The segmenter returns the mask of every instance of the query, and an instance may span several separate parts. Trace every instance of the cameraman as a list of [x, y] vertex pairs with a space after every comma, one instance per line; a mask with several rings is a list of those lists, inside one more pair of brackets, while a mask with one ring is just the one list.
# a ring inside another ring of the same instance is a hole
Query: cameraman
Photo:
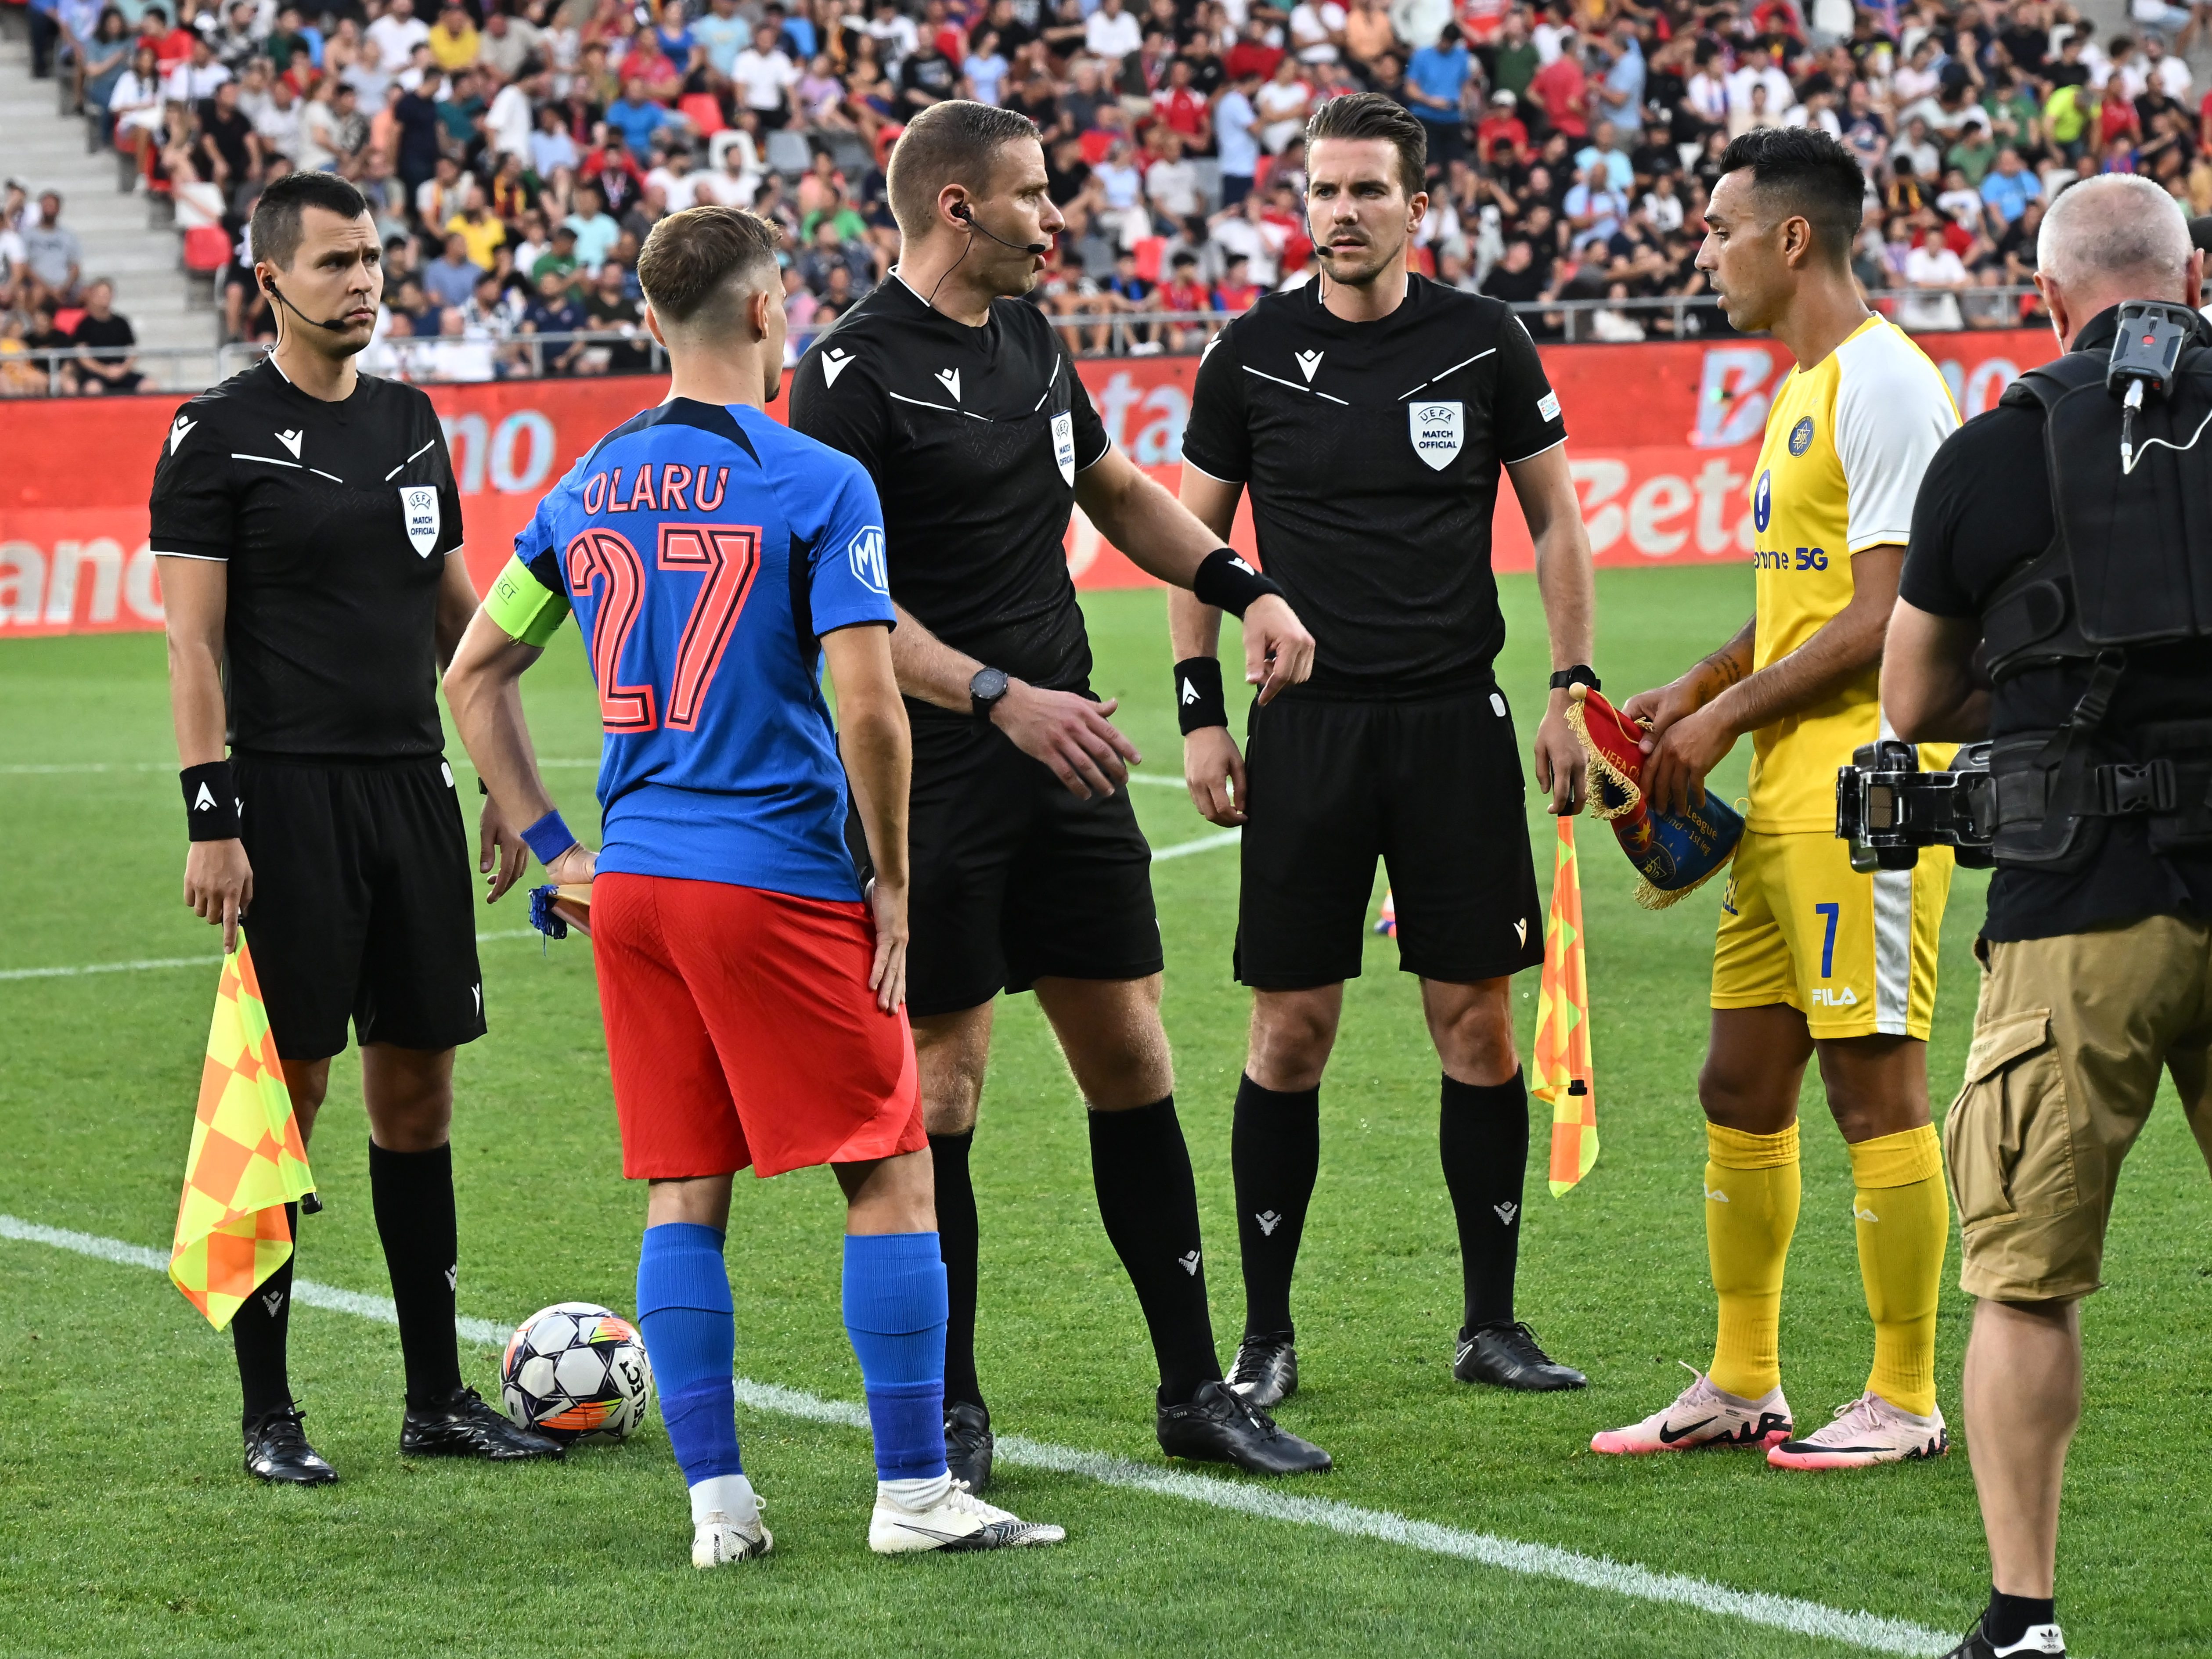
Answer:
[[[1970, 1449], [1994, 1571], [1989, 1608], [1952, 1659], [2064, 1652], [2051, 1601], [2063, 1467], [2082, 1395], [2079, 1299], [2095, 1291], [2120, 1164], [2144, 1124], [2163, 1067], [2170, 1069], [2198, 1142], [2212, 1158], [2212, 655], [2193, 597], [2212, 581], [2212, 549], [2133, 528], [2185, 523], [2180, 503], [2212, 488], [2212, 447], [2191, 447], [2212, 391], [2212, 333], [2191, 319], [2169, 393], [2131, 418], [2136, 470], [2122, 478], [2120, 399], [2103, 389], [2124, 301], [2198, 306], [2203, 262], [2174, 201], [2146, 179], [2108, 174], [2078, 183], [2058, 198], [2040, 226], [2036, 278], [2066, 355], [2028, 375], [1942, 445], [1920, 490], [1881, 673], [1881, 704], [1900, 738], [1993, 741], [1999, 819], [1987, 917], [1977, 950], [1986, 969], [1964, 1086], [1945, 1126], [1950, 1182], [1965, 1233], [1961, 1286], [1978, 1299], [1963, 1382]], [[2050, 454], [2064, 474], [2068, 535], [2059, 547]], [[2114, 609], [2172, 620], [2161, 629], [2116, 630]], [[2171, 434], [2169, 448], [2142, 448], [2145, 437]]]

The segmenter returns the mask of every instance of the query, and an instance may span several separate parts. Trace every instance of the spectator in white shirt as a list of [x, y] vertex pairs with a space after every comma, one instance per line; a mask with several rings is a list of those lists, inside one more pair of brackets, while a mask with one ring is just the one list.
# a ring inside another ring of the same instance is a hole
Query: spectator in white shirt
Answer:
[[1298, 76], [1298, 60], [1286, 54], [1279, 63], [1273, 77], [1261, 85], [1253, 101], [1257, 113], [1265, 125], [1261, 136], [1264, 148], [1272, 155], [1279, 155], [1290, 142], [1303, 131], [1311, 107], [1312, 88]]
[[1775, 64], [1772, 49], [1759, 46], [1746, 54], [1740, 67], [1726, 78], [1731, 116], [1742, 116], [1751, 109], [1753, 87], [1765, 87], [1765, 109], [1772, 113], [1775, 122], [1796, 100], [1788, 76]]
[[364, 39], [352, 64], [344, 70], [343, 78], [356, 88], [363, 109], [380, 109], [384, 106], [386, 88], [393, 78], [386, 68], [382, 49], [375, 40]]
[[753, 45], [733, 59], [730, 79], [740, 90], [743, 105], [760, 117], [763, 128], [781, 127], [788, 118], [789, 89], [800, 77], [799, 70], [777, 46], [777, 32], [772, 25], [763, 24], [755, 29]]
[[1334, 0], [1301, 0], [1290, 15], [1289, 26], [1293, 52], [1302, 62], [1310, 64], [1326, 64], [1338, 62], [1347, 20], [1344, 8]]
[[905, 58], [919, 49], [920, 35], [915, 21], [900, 9], [896, 0], [876, 0], [866, 32], [878, 42], [878, 63], [887, 78], [895, 82]]
[[383, 65], [393, 71], [410, 63], [414, 47], [427, 41], [430, 32], [428, 25], [414, 15], [412, 0], [392, 0], [384, 15], [368, 24], [363, 33], [380, 48]]
[[204, 35], [194, 41], [191, 56], [171, 71], [163, 89], [167, 101], [195, 106], [213, 96], [216, 88], [232, 79], [229, 70], [214, 58], [211, 45]]
[[1144, 175], [1144, 193], [1158, 213], [1177, 222], [1204, 211], [1197, 170], [1184, 156], [1181, 136], [1169, 132], [1162, 143], [1161, 154]]
[[289, 81], [280, 77], [269, 87], [266, 103], [254, 118], [254, 128], [267, 151], [296, 161], [301, 143], [301, 110], [293, 94]]
[[2148, 80], [2168, 98], [2186, 103], [2192, 82], [2192, 75], [2179, 51], [2169, 52], [2163, 40], [2156, 34], [2147, 34], [2142, 44]]
[[527, 163], [533, 160], [532, 130], [532, 103], [544, 103], [550, 97], [550, 78], [541, 73], [504, 85], [493, 99], [485, 114], [485, 130], [492, 149], [498, 153], [515, 155]]
[[1085, 23], [1085, 47], [1091, 54], [1118, 64], [1139, 52], [1144, 44], [1139, 21], [1123, 8], [1123, 0], [1102, 0], [1097, 10], [1091, 12]]
[[699, 204], [698, 187], [701, 177], [691, 173], [692, 161], [689, 153], [679, 149], [670, 156], [667, 161], [647, 174], [648, 191], [657, 188], [663, 192], [667, 213], [680, 212]]
[[1897, 319], [1901, 326], [1914, 331], [1960, 330], [1962, 324], [1956, 293], [1968, 285], [1967, 273], [1959, 258], [1938, 235], [1928, 235], [1907, 257], [1905, 275], [1910, 291], [1900, 304]]

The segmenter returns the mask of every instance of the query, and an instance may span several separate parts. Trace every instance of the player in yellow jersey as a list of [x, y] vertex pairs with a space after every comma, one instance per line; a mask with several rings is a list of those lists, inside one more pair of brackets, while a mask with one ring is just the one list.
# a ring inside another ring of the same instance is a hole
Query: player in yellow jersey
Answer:
[[[1947, 850], [1901, 872], [1855, 872], [1834, 830], [1834, 780], [1856, 748], [1887, 733], [1877, 700], [1882, 647], [1922, 473], [1959, 419], [1940, 373], [1908, 338], [1863, 304], [1847, 260], [1862, 222], [1863, 175], [1849, 151], [1818, 129], [1764, 129], [1731, 143], [1706, 213], [1708, 234], [1698, 258], [1736, 329], [1771, 333], [1796, 361], [1774, 396], [1752, 489], [1756, 613], [1736, 637], [1671, 684], [1630, 699], [1625, 712], [1650, 721], [1644, 782], [1657, 811], [1702, 797], [1703, 779], [1747, 732], [1754, 739], [1747, 827], [1722, 903], [1712, 985], [1711, 1044], [1698, 1086], [1709, 1130], [1705, 1211], [1719, 1327], [1711, 1370], [1659, 1413], [1593, 1439], [1597, 1452], [1635, 1453], [1714, 1444], [1759, 1447], [1778, 1467], [1826, 1469], [1936, 1455], [1948, 1446], [1933, 1378], [1936, 1310], [1949, 1216], [1924, 1073], [1940, 923], [1953, 869]], [[1867, 1389], [1825, 1426], [1801, 1438], [1780, 1386], [1779, 1313], [1784, 1262], [1800, 1208], [1797, 1101], [1807, 1063], [1817, 1054], [1828, 1103], [1850, 1152], [1859, 1258], [1876, 1341]]]

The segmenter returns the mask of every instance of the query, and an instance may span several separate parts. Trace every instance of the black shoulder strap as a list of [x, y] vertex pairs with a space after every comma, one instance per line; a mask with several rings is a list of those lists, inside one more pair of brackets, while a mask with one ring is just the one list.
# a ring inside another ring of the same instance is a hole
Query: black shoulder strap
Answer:
[[2001, 406], [2033, 407], [2046, 414], [2059, 398], [2086, 386], [2102, 383], [2106, 372], [2105, 358], [2093, 352], [2070, 352], [2023, 373], [2008, 386], [1999, 400]]

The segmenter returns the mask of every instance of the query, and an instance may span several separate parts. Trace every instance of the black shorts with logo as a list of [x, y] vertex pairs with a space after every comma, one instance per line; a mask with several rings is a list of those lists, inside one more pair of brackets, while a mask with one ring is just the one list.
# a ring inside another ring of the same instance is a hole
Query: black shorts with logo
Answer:
[[1163, 970], [1163, 954], [1149, 874], [1151, 854], [1126, 788], [1103, 799], [1079, 800], [1044, 765], [1024, 754], [996, 727], [922, 716], [915, 720], [909, 836], [913, 874], [908, 1007], [915, 1017], [951, 1012], [985, 1003], [1000, 990], [1025, 991], [1041, 976], [1111, 981], [1142, 978]]
[[1401, 969], [1425, 978], [1462, 984], [1504, 976], [1542, 963], [1544, 925], [1524, 814], [1522, 762], [1504, 696], [1491, 687], [1427, 702], [1352, 702], [1291, 696], [1250, 711], [1246, 748], [1247, 795], [1235, 975], [1254, 988], [1296, 990], [1358, 976], [1376, 859], [1384, 860], [1395, 898]]
[[332, 1056], [346, 1046], [349, 1018], [361, 1041], [436, 1052], [485, 1034], [469, 847], [450, 768], [439, 757], [392, 763], [330, 763], [234, 753], [233, 771], [243, 804], [240, 836], [252, 869], [253, 890], [245, 926], [279, 1054], [289, 1060]]

